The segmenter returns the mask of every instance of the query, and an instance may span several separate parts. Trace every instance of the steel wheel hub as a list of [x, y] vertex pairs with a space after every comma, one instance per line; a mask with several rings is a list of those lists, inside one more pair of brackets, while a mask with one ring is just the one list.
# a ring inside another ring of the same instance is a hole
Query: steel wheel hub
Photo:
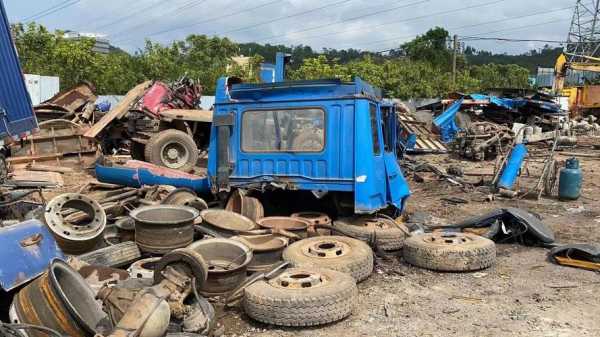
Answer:
[[460, 233], [432, 233], [431, 235], [427, 235], [424, 239], [425, 242], [437, 244], [448, 245], [459, 245], [466, 244], [473, 241], [471, 237], [463, 235]]
[[298, 289], [313, 288], [321, 286], [326, 283], [326, 279], [319, 273], [313, 271], [299, 270], [292, 271], [288, 271], [284, 272], [280, 275], [269, 282], [274, 286], [282, 288], [291, 289]]
[[163, 146], [161, 150], [161, 160], [167, 167], [172, 168], [178, 168], [186, 164], [189, 159], [190, 155], [183, 145], [176, 143], [170, 143]]
[[305, 255], [321, 258], [335, 258], [346, 255], [350, 250], [350, 246], [343, 242], [336, 241], [330, 240], [324, 240], [312, 243], [309, 245], [305, 246], [304, 251]]

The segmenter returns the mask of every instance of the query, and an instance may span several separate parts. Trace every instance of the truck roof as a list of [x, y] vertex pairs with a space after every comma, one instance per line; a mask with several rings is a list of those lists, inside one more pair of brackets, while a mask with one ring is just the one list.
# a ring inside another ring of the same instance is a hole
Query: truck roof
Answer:
[[356, 98], [365, 98], [373, 100], [381, 100], [382, 95], [380, 89], [373, 86], [357, 77], [352, 82], [344, 82], [338, 79], [324, 80], [287, 81], [283, 82], [267, 83], [247, 83], [233, 84], [227, 95], [223, 92], [224, 95], [217, 94], [216, 104], [227, 104], [284, 101], [305, 101], [329, 99]]

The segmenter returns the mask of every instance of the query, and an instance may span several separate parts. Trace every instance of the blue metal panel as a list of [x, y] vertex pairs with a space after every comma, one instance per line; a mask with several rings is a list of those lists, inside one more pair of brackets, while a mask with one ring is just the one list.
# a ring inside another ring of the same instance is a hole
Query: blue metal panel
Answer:
[[6, 12], [2, 1], [0, 1], [0, 13], [2, 17], [0, 20], [0, 130], [0, 140], [7, 136], [11, 136], [16, 137], [20, 136], [25, 132], [31, 131], [37, 128], [37, 122], [33, 112], [30, 98], [27, 91], [22, 72], [14, 45], [12, 41], [11, 34]]
[[44, 272], [52, 260], [56, 258], [66, 260], [64, 255], [46, 226], [37, 220], [31, 220], [0, 229], [0, 262], [0, 287], [6, 291], [9, 291], [21, 285], [38, 276]]
[[354, 184], [355, 192], [355, 213], [370, 213], [376, 210], [386, 207], [387, 203], [386, 199], [387, 193], [385, 163], [383, 157], [383, 146], [381, 134], [381, 125], [377, 123], [377, 130], [373, 131], [378, 134], [377, 140], [381, 151], [377, 156], [374, 151], [374, 143], [372, 134], [370, 114], [370, 101], [362, 99], [356, 101], [355, 125], [358, 126], [355, 131], [356, 135], [354, 147], [356, 158], [354, 165], [355, 169], [355, 180]]

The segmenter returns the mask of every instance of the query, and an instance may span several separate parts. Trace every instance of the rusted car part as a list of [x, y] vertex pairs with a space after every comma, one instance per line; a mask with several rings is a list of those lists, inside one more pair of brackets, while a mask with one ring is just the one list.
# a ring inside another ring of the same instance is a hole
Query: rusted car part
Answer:
[[36, 116], [39, 122], [51, 119], [74, 117], [76, 112], [82, 112], [89, 104], [93, 107], [97, 98], [95, 94], [96, 89], [90, 82], [83, 82], [69, 89], [60, 92], [51, 98], [33, 107]]
[[[85, 195], [74, 193], [66, 193], [58, 196], [52, 199], [45, 208], [44, 217], [45, 222], [49, 227], [61, 248], [65, 253], [78, 255], [92, 250], [102, 238], [102, 234], [106, 226], [106, 214], [98, 202]], [[71, 210], [81, 211], [64, 216]]]
[[140, 259], [141, 257], [141, 253], [139, 248], [133, 241], [127, 241], [110, 246], [95, 250], [85, 254], [79, 255], [78, 259], [90, 265], [98, 265], [115, 268], [124, 266]]
[[310, 224], [308, 228], [308, 236], [325, 235], [331, 235], [331, 231], [327, 229], [321, 228], [315, 228], [316, 225], [331, 225], [332, 221], [330, 217], [325, 213], [319, 212], [305, 211], [307, 212], [300, 212], [291, 214], [291, 217], [296, 218], [301, 218], [307, 220]]
[[231, 195], [226, 205], [225, 209], [242, 215], [254, 221], [256, 221], [264, 217], [264, 207], [257, 198], [246, 196], [244, 192], [237, 188]]
[[373, 252], [367, 244], [359, 240], [341, 236], [329, 236], [325, 237], [316, 237], [301, 240], [292, 244], [283, 251], [283, 259], [295, 267], [309, 267], [326, 268], [350, 274], [357, 282], [361, 282], [370, 276], [373, 270], [374, 262]]
[[230, 237], [234, 240], [240, 241], [251, 249], [253, 253], [253, 257], [248, 267], [248, 271], [253, 272], [263, 272], [271, 269], [282, 260], [282, 255], [284, 248], [289, 244], [289, 239], [282, 237], [268, 234], [266, 235], [260, 235], [246, 236], [246, 235]]
[[307, 238], [307, 230], [310, 222], [304, 219], [298, 218], [288, 217], [274, 216], [272, 217], [266, 217], [259, 220], [257, 222], [260, 227], [272, 230], [279, 231], [283, 230], [297, 235], [302, 238]]
[[[94, 294], [81, 275], [64, 262], [59, 260], [54, 260], [49, 267], [48, 271], [28, 285], [16, 294], [11, 307], [11, 321], [21, 323], [42, 325], [55, 330], [64, 335], [75, 337], [91, 337], [98, 333], [103, 333], [110, 330], [110, 326], [100, 326], [107, 323], [106, 317], [99, 304], [95, 301]], [[45, 333], [37, 331], [28, 331], [28, 337], [48, 337]]]
[[169, 193], [161, 202], [163, 204], [178, 205], [191, 207], [197, 209], [195, 210], [202, 211], [208, 209], [207, 203], [202, 199], [198, 197], [195, 192], [190, 189], [186, 188], [177, 188]]
[[189, 172], [193, 170], [199, 158], [199, 152], [196, 143], [191, 135], [179, 130], [173, 129], [167, 129], [151, 136], [145, 143], [144, 156], [145, 160], [154, 164], [173, 169], [180, 170], [184, 172]]
[[[214, 317], [214, 311], [210, 310], [205, 311], [206, 302], [197, 295], [197, 286], [203, 286], [208, 271], [207, 266], [201, 255], [187, 249], [178, 249], [164, 256], [156, 265], [155, 278], [158, 282], [150, 288], [136, 289], [131, 289], [119, 287], [105, 287], [98, 293], [98, 298], [101, 299], [113, 322], [117, 322], [115, 330], [108, 336], [115, 337], [135, 336], [144, 337], [163, 337], [169, 326], [170, 317], [183, 321], [183, 327], [191, 332], [208, 332], [212, 325], [211, 321]], [[193, 295], [199, 305], [189, 305], [184, 302], [189, 295]], [[159, 274], [161, 278], [156, 278]]]
[[109, 267], [93, 265], [83, 266], [78, 270], [79, 274], [83, 277], [95, 294], [104, 286], [110, 284], [116, 284], [117, 282], [125, 280], [129, 278], [129, 273], [123, 270]]
[[479, 161], [494, 158], [499, 154], [506, 153], [513, 139], [513, 135], [510, 129], [504, 126], [489, 122], [474, 122], [467, 128], [458, 132], [456, 140], [453, 144], [453, 149], [461, 156], [468, 159]]
[[264, 323], [283, 326], [311, 326], [320, 325], [337, 321], [351, 314], [357, 302], [358, 292], [355, 280], [349, 275], [344, 273], [327, 269], [307, 268], [290, 268], [269, 280], [259, 280], [244, 289], [243, 309], [249, 317]]
[[48, 264], [55, 259], [65, 259], [65, 257], [52, 235], [46, 226], [38, 220], [30, 220], [0, 229], [0, 244], [2, 248], [0, 251], [0, 261], [4, 261], [0, 264], [0, 286], [5, 291], [9, 291], [28, 282], [46, 271]]
[[257, 227], [255, 222], [239, 214], [225, 210], [215, 209], [207, 209], [200, 213], [203, 221], [202, 226], [206, 227], [210, 230], [216, 232], [221, 237], [229, 237], [249, 232], [253, 230]]
[[390, 218], [371, 216], [357, 216], [359, 217], [344, 218], [334, 221], [334, 227], [338, 228], [352, 236], [368, 243], [374, 244], [379, 248], [387, 251], [392, 250], [396, 250], [402, 248], [404, 241], [410, 234], [410, 230], [405, 226], [397, 222]]
[[11, 157], [6, 159], [12, 169], [25, 167], [27, 164], [44, 162], [47, 166], [52, 163], [62, 167], [73, 167], [80, 168], [90, 165], [95, 161], [98, 148], [96, 141], [83, 138], [86, 127], [80, 125], [67, 120], [59, 119], [45, 121], [39, 124], [39, 132], [25, 138], [20, 142], [11, 144]]
[[246, 276], [247, 268], [253, 258], [253, 254], [249, 247], [239, 241], [228, 239], [218, 238], [196, 241], [187, 248], [194, 251], [203, 256], [208, 264], [208, 278], [206, 283], [198, 290], [201, 295], [210, 297], [225, 295], [233, 290], [243, 282]]
[[154, 257], [150, 258], [139, 260], [134, 263], [127, 269], [129, 273], [132, 278], [145, 279], [154, 279], [154, 273], [155, 267], [158, 262], [161, 258], [159, 257]]
[[199, 217], [199, 213], [196, 209], [185, 206], [163, 205], [157, 205], [153, 206], [145, 206], [134, 210], [129, 214], [135, 221], [135, 241], [143, 252], [158, 254], [164, 254], [177, 248], [185, 247], [192, 243], [194, 233], [193, 222]]
[[84, 137], [89, 138], [94, 138], [100, 134], [108, 125], [116, 119], [122, 119], [128, 112], [131, 105], [139, 100], [143, 95], [147, 88], [151, 87], [152, 81], [146, 81], [132, 88], [118, 104], [106, 114], [96, 123], [91, 128], [85, 132]]
[[414, 235], [406, 240], [403, 249], [403, 259], [414, 266], [437, 271], [472, 271], [484, 269], [494, 265], [496, 258], [496, 250], [495, 243], [488, 239], [473, 234], [463, 233], [434, 232]]

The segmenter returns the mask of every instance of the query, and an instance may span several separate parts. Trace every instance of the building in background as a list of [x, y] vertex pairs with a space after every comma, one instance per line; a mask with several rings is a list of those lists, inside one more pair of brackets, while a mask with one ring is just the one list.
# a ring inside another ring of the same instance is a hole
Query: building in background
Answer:
[[49, 99], [55, 95], [60, 91], [60, 81], [59, 77], [49, 76], [45, 76], [29, 74], [25, 74], [24, 76], [27, 90], [30, 96], [33, 105], [37, 105]]
[[84, 38], [93, 38], [96, 42], [92, 50], [92, 51], [103, 54], [108, 54], [110, 51], [110, 43], [108, 39], [104, 35], [92, 33], [82, 33], [74, 31], [66, 31], [64, 35], [64, 39], [77, 40]]

